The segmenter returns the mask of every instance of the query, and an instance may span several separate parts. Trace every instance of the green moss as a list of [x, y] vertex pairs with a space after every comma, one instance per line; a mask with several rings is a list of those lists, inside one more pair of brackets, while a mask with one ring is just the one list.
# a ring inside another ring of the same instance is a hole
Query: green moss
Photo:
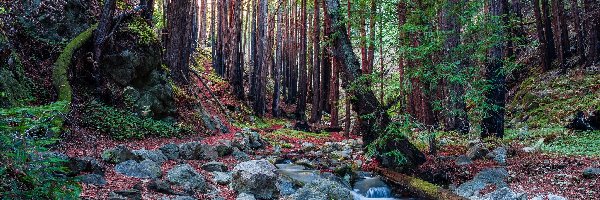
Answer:
[[157, 37], [154, 31], [144, 19], [140, 17], [134, 17], [127, 25], [127, 31], [128, 31], [134, 34], [138, 37], [137, 39], [137, 43], [143, 45], [147, 45], [158, 41]]
[[420, 179], [415, 178], [411, 178], [410, 182], [409, 184], [413, 187], [418, 189], [427, 194], [425, 195], [432, 196], [437, 196], [437, 192], [439, 187], [431, 183], [424, 181]]
[[68, 79], [68, 75], [69, 67], [71, 63], [73, 55], [77, 49], [81, 48], [86, 42], [92, 38], [94, 30], [96, 29], [97, 25], [93, 25], [85, 31], [80, 34], [68, 43], [54, 65], [52, 76], [53, 84], [57, 90], [58, 94], [58, 101], [65, 101], [70, 103], [72, 99], [72, 89]]
[[318, 133], [307, 132], [283, 128], [284, 129], [279, 129], [273, 132], [272, 134], [278, 136], [282, 136], [301, 139], [314, 138], [312, 139], [326, 138], [330, 136], [330, 134], [326, 132]]
[[[3, 66], [0, 69], [0, 100], [3, 102], [0, 102], [0, 107], [24, 106], [35, 100], [35, 98], [33, 95], [33, 89], [34, 85], [31, 79], [28, 78], [25, 74], [23, 66], [18, 55], [13, 52], [8, 59], [12, 60], [14, 68], [10, 66]], [[2, 63], [8, 63], [8, 60], [4, 61], [3, 59]]]

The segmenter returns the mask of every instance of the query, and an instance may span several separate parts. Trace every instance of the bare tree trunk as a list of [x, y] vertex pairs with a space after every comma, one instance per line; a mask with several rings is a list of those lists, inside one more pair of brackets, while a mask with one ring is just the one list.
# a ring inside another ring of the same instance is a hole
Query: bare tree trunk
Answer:
[[282, 53], [283, 49], [282, 48], [283, 44], [282, 39], [282, 35], [284, 31], [283, 28], [283, 19], [282, 15], [284, 10], [280, 8], [277, 12], [277, 26], [276, 47], [276, 51], [274, 71], [274, 89], [273, 94], [272, 111], [272, 115], [277, 118], [280, 114], [279, 108], [280, 100], [281, 74], [280, 73], [282, 68], [283, 58]]
[[314, 0], [313, 33], [313, 56], [312, 54], [313, 62], [313, 73], [312, 77], [313, 87], [312, 86], [313, 93], [312, 106], [310, 122], [314, 123], [320, 121], [321, 117], [322, 110], [321, 99], [321, 75], [320, 46], [320, 15], [319, 0]]
[[173, 79], [180, 84], [189, 84], [189, 64], [192, 48], [193, 22], [192, 1], [172, 1], [167, 7], [167, 29], [169, 35], [166, 42], [166, 60], [171, 72]]
[[376, 25], [377, 5], [377, 0], [371, 0], [370, 10], [369, 31], [368, 52], [368, 61], [367, 65], [368, 65], [369, 72], [373, 72], [374, 63], [374, 59], [375, 39], [375, 35], [376, 28], [375, 30]]
[[306, 118], [306, 114], [307, 88], [307, 28], [307, 19], [306, 0], [301, 0], [300, 38], [299, 43], [300, 41], [299, 66], [299, 71], [298, 94], [298, 102], [296, 110], [296, 115], [297, 119], [304, 121]]
[[541, 55], [541, 62], [543, 71], [546, 71], [550, 69], [551, 58], [547, 49], [547, 43], [546, 38], [544, 34], [544, 27], [541, 15], [540, 6], [540, 0], [533, 0], [533, 6], [534, 14], [536, 25], [536, 31], [539, 42], [540, 42], [539, 51]]
[[598, 53], [599, 49], [598, 29], [599, 24], [598, 21], [598, 15], [600, 14], [597, 0], [584, 0], [585, 16], [585, 22], [586, 26], [585, 29], [587, 30], [586, 39], [586, 47], [587, 51], [586, 58], [586, 65], [591, 66], [596, 62], [600, 60]]
[[554, 38], [557, 50], [558, 62], [563, 71], [566, 70], [566, 59], [568, 52], [569, 45], [567, 27], [565, 20], [563, 0], [552, 0], [553, 19], [554, 33]]

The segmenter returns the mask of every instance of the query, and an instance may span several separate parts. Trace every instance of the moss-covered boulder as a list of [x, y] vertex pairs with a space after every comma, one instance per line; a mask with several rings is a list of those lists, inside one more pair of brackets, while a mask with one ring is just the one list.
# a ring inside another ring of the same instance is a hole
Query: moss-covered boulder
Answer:
[[15, 106], [21, 106], [33, 100], [32, 92], [33, 82], [25, 74], [23, 66], [18, 55], [11, 50], [10, 45], [7, 38], [0, 34], [0, 108], [5, 108]]

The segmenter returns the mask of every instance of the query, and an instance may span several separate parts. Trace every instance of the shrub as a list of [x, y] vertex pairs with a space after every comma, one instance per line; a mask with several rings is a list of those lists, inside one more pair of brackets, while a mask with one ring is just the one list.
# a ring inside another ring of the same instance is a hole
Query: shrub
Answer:
[[140, 139], [149, 136], [168, 137], [177, 136], [185, 132], [189, 132], [188, 128], [179, 125], [164, 121], [140, 117], [128, 111], [122, 110], [109, 106], [94, 101], [86, 105], [83, 110], [83, 121], [90, 127], [102, 132], [108, 133], [115, 139], [121, 140], [133, 138], [136, 139]]
[[[57, 140], [53, 135], [60, 130], [61, 115], [66, 109], [66, 102], [57, 102], [49, 105], [36, 107], [16, 107], [8, 109], [0, 109], [0, 159], [3, 163], [0, 166], [0, 196], [7, 199], [74, 199], [78, 198], [81, 189], [74, 179], [60, 174], [66, 174], [66, 169], [64, 165], [65, 160], [55, 156], [40, 156], [43, 155], [48, 155], [46, 146], [55, 143]], [[52, 135], [47, 138], [46, 135]]]

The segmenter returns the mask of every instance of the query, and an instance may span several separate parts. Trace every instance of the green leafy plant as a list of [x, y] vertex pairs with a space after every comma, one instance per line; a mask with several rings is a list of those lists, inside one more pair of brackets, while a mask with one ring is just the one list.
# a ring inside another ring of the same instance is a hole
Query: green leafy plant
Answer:
[[154, 31], [145, 20], [140, 17], [134, 17], [127, 25], [127, 30], [137, 36], [137, 43], [140, 44], [149, 44], [154, 41], [157, 41], [157, 37]]
[[81, 190], [80, 186], [76, 183], [74, 179], [63, 176], [67, 171], [64, 165], [65, 160], [57, 156], [49, 156], [47, 146], [56, 142], [58, 140], [53, 136], [61, 129], [59, 121], [66, 109], [67, 102], [56, 102], [48, 105], [35, 107], [15, 107], [8, 109], [0, 109], [0, 160], [2, 160], [2, 165], [0, 165], [0, 195], [5, 199], [77, 199]]

